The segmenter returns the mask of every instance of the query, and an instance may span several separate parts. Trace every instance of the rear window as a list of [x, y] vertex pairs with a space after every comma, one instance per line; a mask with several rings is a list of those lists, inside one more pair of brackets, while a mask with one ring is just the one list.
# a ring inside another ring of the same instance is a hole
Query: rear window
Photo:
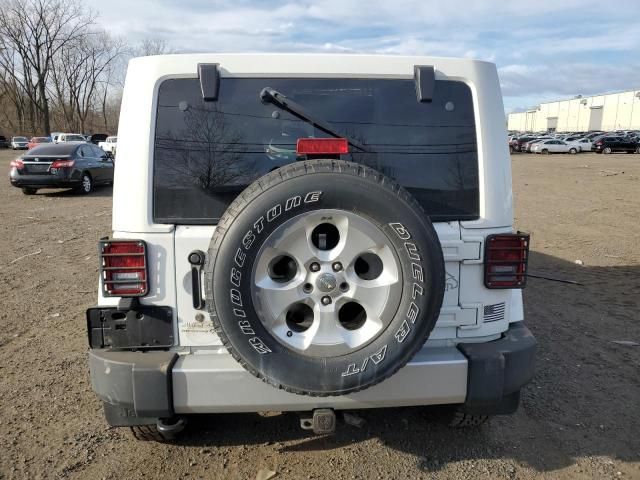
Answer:
[[35, 147], [29, 151], [29, 155], [71, 155], [72, 153], [78, 146], [77, 144], [52, 144], [49, 143], [41, 145]]
[[472, 96], [468, 86], [459, 81], [436, 81], [433, 103], [419, 103], [416, 98], [414, 81], [397, 79], [221, 78], [218, 101], [203, 102], [199, 79], [166, 79], [159, 88], [154, 151], [154, 220], [159, 223], [194, 224], [215, 224], [233, 199], [247, 186], [261, 176], [281, 166], [297, 161], [295, 150], [297, 138], [329, 136], [307, 123], [271, 104], [262, 104], [258, 95], [264, 87], [271, 87], [298, 103], [315, 116], [330, 123], [335, 130], [365, 145], [369, 152], [355, 151], [341, 158], [373, 167], [396, 180], [413, 194], [434, 221], [477, 219], [479, 215], [478, 161]]

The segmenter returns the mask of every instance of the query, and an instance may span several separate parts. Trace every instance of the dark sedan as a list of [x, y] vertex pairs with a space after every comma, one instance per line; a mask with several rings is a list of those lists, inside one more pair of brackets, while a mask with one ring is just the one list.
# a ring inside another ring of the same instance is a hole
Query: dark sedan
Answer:
[[615, 136], [605, 136], [601, 137], [596, 137], [593, 142], [591, 150], [600, 153], [608, 154], [616, 152], [640, 153], [640, 144], [634, 139], [629, 137]]
[[82, 142], [70, 142], [57, 144], [44, 144], [36, 147], [12, 162], [10, 166], [10, 180], [12, 185], [22, 189], [23, 193], [30, 195], [35, 194], [40, 188], [72, 188], [83, 194], [91, 193], [95, 185], [104, 184], [111, 184], [113, 180], [114, 166], [113, 162], [102, 149], [94, 145]]

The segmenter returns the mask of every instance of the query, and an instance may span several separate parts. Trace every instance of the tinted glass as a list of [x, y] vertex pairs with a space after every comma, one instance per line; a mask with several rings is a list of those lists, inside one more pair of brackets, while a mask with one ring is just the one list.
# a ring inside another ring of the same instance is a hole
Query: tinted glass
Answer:
[[478, 167], [475, 126], [471, 91], [463, 82], [437, 80], [432, 103], [417, 102], [413, 80], [363, 79], [222, 78], [217, 102], [203, 102], [199, 79], [174, 79], [163, 81], [159, 90], [154, 157], [154, 220], [161, 223], [216, 223], [230, 202], [247, 186], [261, 176], [281, 166], [297, 161], [295, 149], [297, 138], [329, 136], [304, 121], [274, 106], [260, 102], [259, 93], [266, 86], [272, 87], [298, 103], [315, 116], [330, 123], [335, 130], [364, 144], [370, 152], [363, 153], [351, 147], [352, 153], [341, 158], [370, 166], [395, 179], [411, 192], [434, 220], [476, 219], [479, 212]]
[[39, 145], [29, 151], [29, 155], [69, 155], [79, 146], [76, 144], [54, 144], [49, 143], [45, 144]]

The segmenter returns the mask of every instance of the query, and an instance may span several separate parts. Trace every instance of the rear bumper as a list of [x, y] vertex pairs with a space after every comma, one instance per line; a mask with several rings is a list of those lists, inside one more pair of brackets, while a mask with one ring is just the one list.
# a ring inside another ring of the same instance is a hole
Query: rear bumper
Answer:
[[537, 341], [528, 328], [522, 323], [517, 323], [511, 325], [502, 338], [493, 342], [466, 344], [459, 344], [458, 347], [468, 361], [468, 374], [467, 393], [464, 408], [470, 412], [491, 414], [512, 413], [517, 407], [517, 401], [514, 406], [509, 400], [525, 385], [531, 381], [535, 372], [535, 356]]
[[10, 181], [13, 186], [21, 188], [25, 187], [36, 188], [71, 188], [81, 185], [81, 179], [63, 179], [50, 175], [22, 175], [20, 176], [11, 176]]
[[[302, 411], [320, 408], [349, 409], [442, 404], [464, 404], [466, 410], [484, 413], [511, 413], [517, 406], [517, 393], [532, 378], [536, 342], [530, 331], [521, 324], [513, 324], [500, 340], [478, 344], [461, 344], [456, 348], [425, 348], [393, 377], [364, 391], [345, 396], [324, 398], [301, 396], [278, 390], [249, 374], [228, 354], [195, 354], [179, 355], [174, 352], [118, 352], [100, 349], [90, 350], [89, 359], [93, 389], [104, 403], [108, 422], [113, 425], [127, 425], [155, 423], [156, 419], [178, 414], [275, 411]], [[505, 404], [505, 400], [515, 397], [516, 401]]]

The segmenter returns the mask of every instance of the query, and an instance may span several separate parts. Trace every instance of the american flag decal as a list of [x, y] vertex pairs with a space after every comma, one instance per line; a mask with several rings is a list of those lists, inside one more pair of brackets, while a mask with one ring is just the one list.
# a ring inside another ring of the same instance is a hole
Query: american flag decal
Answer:
[[498, 304], [486, 305], [484, 307], [484, 322], [492, 322], [496, 321], [503, 320], [505, 316], [505, 303], [503, 302]]

